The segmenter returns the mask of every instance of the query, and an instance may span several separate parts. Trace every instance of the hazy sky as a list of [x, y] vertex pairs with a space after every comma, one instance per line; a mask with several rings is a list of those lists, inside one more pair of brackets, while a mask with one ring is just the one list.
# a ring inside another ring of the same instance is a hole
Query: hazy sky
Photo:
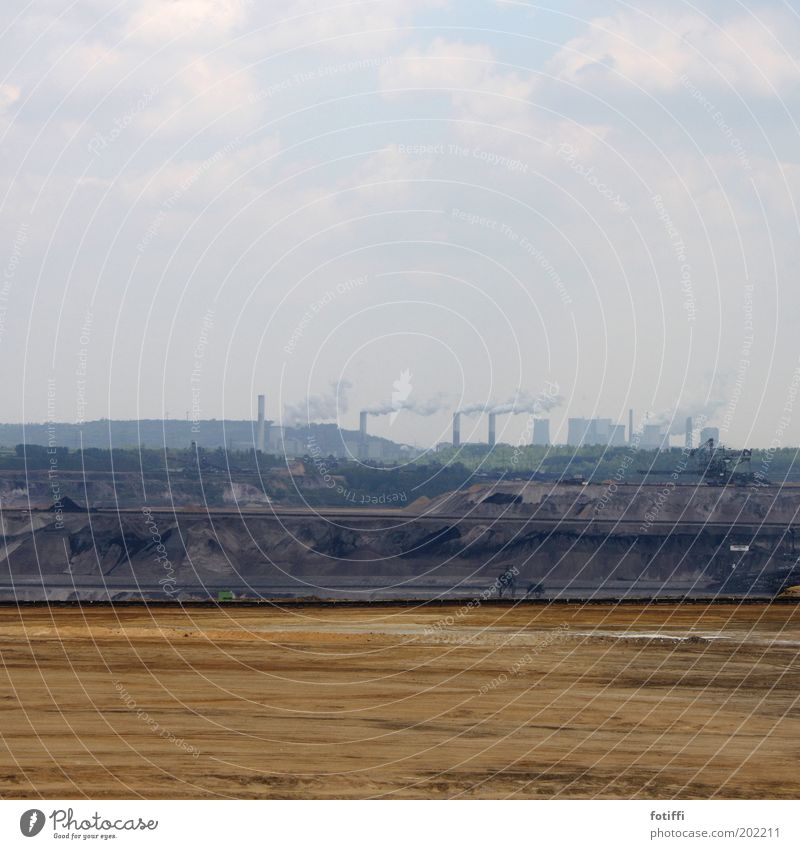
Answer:
[[[567, 416], [603, 415], [627, 423], [627, 408], [664, 417], [706, 413], [732, 444], [800, 443], [799, 233], [795, 198], [800, 187], [800, 16], [796, 2], [556, 2], [551, 4], [404, 0], [333, 2], [264, 3], [251, 0], [3, 1], [0, 13], [0, 169], [0, 354], [4, 421], [183, 416], [246, 418], [255, 414], [255, 393], [265, 391], [271, 419], [311, 397], [314, 413], [337, 412], [342, 426], [357, 427], [359, 408], [391, 401], [398, 380], [408, 401], [439, 413], [375, 418], [371, 431], [422, 445], [450, 436], [450, 413], [457, 405], [505, 401], [520, 388], [533, 396], [555, 381], [565, 401], [552, 414], [552, 433], [565, 437]], [[499, 439], [515, 442], [525, 425], [524, 416], [498, 418]], [[462, 423], [462, 438], [485, 438], [485, 420], [475, 416]]]

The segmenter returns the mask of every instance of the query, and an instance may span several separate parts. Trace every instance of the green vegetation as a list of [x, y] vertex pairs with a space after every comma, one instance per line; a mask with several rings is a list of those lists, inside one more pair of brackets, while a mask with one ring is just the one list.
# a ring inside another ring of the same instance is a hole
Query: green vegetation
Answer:
[[[643, 470], [651, 470], [652, 479], [661, 479], [685, 468], [688, 473], [693, 467], [693, 462], [680, 447], [666, 451], [646, 450], [633, 450], [628, 446], [614, 448], [557, 446], [521, 446], [499, 445], [490, 450], [485, 446], [467, 446], [456, 449], [447, 446], [436, 454], [437, 461], [444, 465], [455, 461], [471, 472], [531, 478], [534, 473], [545, 478], [573, 477], [595, 482], [614, 478], [636, 483], [644, 479]], [[772, 482], [800, 480], [800, 448], [784, 448], [773, 451], [753, 449], [751, 468], [754, 473], [760, 472]]]
[[[430, 498], [474, 484], [496, 479], [638, 483], [646, 480], [652, 483], [672, 479], [687, 483], [698, 480], [695, 463], [681, 448], [667, 451], [635, 451], [627, 446], [612, 449], [499, 445], [490, 451], [484, 446], [465, 446], [457, 451], [449, 447], [410, 463], [376, 468], [353, 461], [340, 461], [331, 456], [305, 457], [301, 464], [278, 457], [245, 450], [203, 449], [72, 449], [18, 444], [13, 452], [0, 454], [0, 468], [18, 480], [21, 474], [38, 472], [49, 480], [53, 472], [58, 472], [60, 493], [82, 503], [140, 503], [145, 494], [169, 503], [176, 494], [182, 503], [220, 505], [260, 498], [261, 491], [275, 504], [290, 505], [403, 508], [421, 497]], [[751, 472], [774, 483], [800, 481], [799, 450], [753, 451]], [[231, 483], [244, 485], [236, 495]], [[159, 486], [147, 487], [146, 481], [160, 481]], [[44, 498], [41, 486], [35, 497]]]
[[202, 472], [244, 472], [255, 473], [259, 470], [286, 464], [284, 460], [273, 455], [261, 454], [257, 458], [253, 451], [226, 451], [221, 448], [209, 450], [148, 449], [144, 448], [116, 449], [86, 448], [82, 450], [70, 450], [65, 447], [47, 447], [39, 445], [16, 445], [13, 454], [0, 454], [0, 469], [23, 471], [45, 470], [55, 466], [62, 471], [111, 472], [144, 472], [148, 474], [155, 474], [179, 471], [190, 474]]

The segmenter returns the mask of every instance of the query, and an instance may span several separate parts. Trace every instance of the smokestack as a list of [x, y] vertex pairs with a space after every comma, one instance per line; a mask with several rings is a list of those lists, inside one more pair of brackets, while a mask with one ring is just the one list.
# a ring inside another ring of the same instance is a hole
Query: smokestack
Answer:
[[458, 412], [453, 413], [452, 437], [453, 447], [459, 448], [460, 444], [460, 422], [461, 414]]
[[360, 438], [362, 442], [366, 441], [368, 434], [367, 429], [368, 415], [368, 411], [361, 411], [360, 416]]
[[488, 421], [488, 441], [489, 447], [495, 446], [496, 442], [496, 414], [490, 411]]
[[628, 439], [628, 444], [633, 444], [634, 440], [634, 413], [633, 409], [629, 409]]
[[685, 438], [685, 448], [689, 449], [693, 448], [693, 422], [691, 417], [687, 417], [686, 421]]
[[258, 404], [258, 418], [256, 449], [263, 453], [265, 449], [265, 397], [263, 394], [259, 394], [257, 398]]

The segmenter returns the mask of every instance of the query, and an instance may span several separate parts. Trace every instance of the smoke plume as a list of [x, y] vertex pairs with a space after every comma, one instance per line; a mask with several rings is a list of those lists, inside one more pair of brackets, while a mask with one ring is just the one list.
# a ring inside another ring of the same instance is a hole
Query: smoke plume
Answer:
[[717, 417], [726, 407], [731, 405], [731, 398], [734, 393], [730, 388], [731, 378], [726, 374], [719, 374], [709, 380], [711, 384], [709, 391], [701, 399], [696, 396], [700, 393], [693, 393], [698, 400], [689, 400], [672, 409], [667, 409], [651, 415], [651, 423], [660, 425], [672, 435], [682, 435], [685, 431], [685, 422], [687, 417], [692, 417], [694, 427], [703, 426]]
[[352, 387], [352, 383], [346, 379], [331, 383], [328, 392], [308, 396], [304, 401], [291, 405], [284, 405], [283, 423], [289, 426], [307, 424], [314, 422], [334, 420], [341, 414], [346, 413], [348, 409], [348, 400], [347, 393]]
[[538, 415], [553, 409], [561, 404], [564, 399], [558, 392], [558, 385], [548, 382], [545, 390], [534, 396], [521, 389], [517, 391], [513, 397], [502, 403], [487, 402], [465, 405], [456, 412], [466, 415], [477, 413], [512, 414], [530, 413]]
[[445, 396], [438, 395], [425, 400], [406, 400], [390, 402], [384, 402], [380, 404], [364, 408], [365, 412], [372, 416], [383, 416], [402, 411], [408, 411], [414, 414], [427, 417], [438, 413], [445, 407], [446, 401]]

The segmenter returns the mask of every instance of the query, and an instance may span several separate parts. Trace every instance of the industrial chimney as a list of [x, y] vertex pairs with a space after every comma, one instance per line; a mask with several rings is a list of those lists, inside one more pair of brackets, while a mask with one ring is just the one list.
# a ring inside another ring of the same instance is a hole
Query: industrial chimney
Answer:
[[360, 416], [360, 438], [363, 443], [367, 440], [368, 432], [367, 433], [368, 411], [361, 411]]
[[628, 443], [633, 445], [634, 441], [634, 413], [633, 409], [629, 409], [628, 437]]
[[461, 414], [458, 412], [453, 413], [452, 437], [453, 447], [459, 448], [460, 444], [460, 422]]
[[488, 441], [489, 447], [495, 446], [496, 442], [496, 414], [490, 411], [488, 421]]
[[265, 451], [265, 395], [259, 394], [257, 398], [258, 404], [258, 417], [257, 436], [256, 447], [258, 451], [263, 452]]
[[691, 417], [687, 417], [686, 421], [685, 430], [685, 449], [693, 449], [693, 421]]

